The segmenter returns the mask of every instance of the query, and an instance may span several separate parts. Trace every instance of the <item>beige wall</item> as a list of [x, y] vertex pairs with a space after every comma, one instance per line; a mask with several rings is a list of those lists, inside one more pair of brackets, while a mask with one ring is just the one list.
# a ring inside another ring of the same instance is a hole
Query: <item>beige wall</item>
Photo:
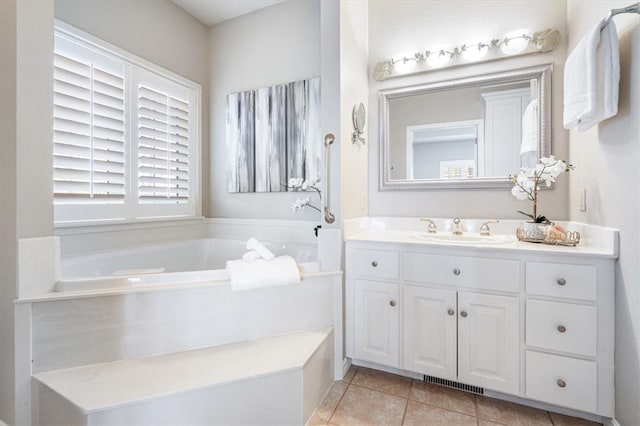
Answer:
[[16, 285], [17, 251], [16, 230], [17, 223], [16, 212], [16, 48], [16, 0], [0, 0], [0, 81], [0, 119], [2, 156], [0, 154], [0, 190], [4, 200], [0, 207], [0, 284], [0, 372], [0, 422], [12, 424], [14, 420], [14, 321], [13, 300], [16, 296]]
[[[62, 21], [149, 61], [196, 82], [202, 86], [202, 176], [207, 176], [209, 152], [209, 124], [207, 119], [209, 103], [208, 92], [207, 27], [169, 0], [55, 0], [55, 17]], [[208, 204], [209, 191], [208, 179], [202, 179], [203, 206]]]
[[[369, 75], [371, 76], [376, 63], [407, 52], [413, 52], [444, 44], [460, 45], [477, 36], [499, 36], [513, 29], [530, 28], [537, 31], [549, 28], [557, 28], [563, 36], [559, 48], [550, 53], [530, 55], [469, 66], [446, 69], [408, 77], [394, 78], [381, 83], [370, 79], [369, 114], [369, 215], [376, 216], [485, 217], [523, 219], [516, 211], [527, 209], [525, 202], [516, 200], [508, 190], [463, 190], [379, 191], [379, 153], [378, 90], [383, 89], [425, 83], [553, 62], [555, 66], [552, 84], [554, 93], [562, 93], [562, 77], [566, 43], [566, 3], [561, 0], [527, 0], [507, 2], [496, 0], [471, 2], [462, 0], [440, 1], [379, 0], [370, 2], [369, 15]], [[569, 217], [568, 196], [568, 178], [563, 175], [554, 191], [544, 191], [540, 198], [541, 212], [553, 219], [565, 219]], [[552, 142], [554, 154], [562, 159], [568, 157], [568, 133], [561, 128], [562, 110], [562, 97], [555, 95], [552, 102], [553, 120]]]
[[0, 410], [0, 421], [11, 424], [18, 421], [15, 403], [16, 386], [15, 381], [15, 342], [26, 337], [14, 334], [15, 321], [13, 300], [17, 297], [17, 243], [19, 239], [50, 236], [53, 232], [52, 219], [52, 67], [53, 23], [53, 0], [43, 0], [28, 2], [13, 0], [1, 0], [0, 5], [0, 44], [2, 55], [0, 66], [0, 127], [2, 131], [2, 154], [0, 158], [0, 182], [3, 201], [0, 211], [0, 296]]
[[[300, 220], [314, 220], [320, 216], [315, 210], [308, 209], [295, 214], [291, 212], [290, 205], [300, 194], [284, 193], [227, 193], [226, 170], [226, 96], [231, 93], [255, 89], [320, 76], [320, 0], [303, 1], [291, 0], [212, 26], [209, 32], [210, 112], [208, 120], [211, 124], [211, 150], [208, 157], [211, 165], [207, 179], [211, 182], [210, 197], [205, 209], [206, 217], [262, 218]], [[318, 197], [309, 192], [314, 205], [319, 206]]]
[[[616, 272], [616, 339], [615, 343], [616, 399], [616, 419], [623, 425], [639, 425], [640, 421], [640, 270], [638, 262], [640, 258], [640, 188], [640, 28], [637, 15], [617, 15], [614, 20], [617, 27], [620, 46], [620, 63], [619, 110], [616, 116], [583, 133], [570, 131], [570, 159], [577, 169], [571, 175], [571, 204], [570, 216], [573, 220], [620, 229], [620, 256]], [[569, 0], [568, 5], [569, 49], [573, 49], [583, 35], [606, 15], [610, 9], [629, 6], [629, 1], [579, 1]], [[578, 211], [577, 192], [580, 187], [587, 190], [587, 211]]]

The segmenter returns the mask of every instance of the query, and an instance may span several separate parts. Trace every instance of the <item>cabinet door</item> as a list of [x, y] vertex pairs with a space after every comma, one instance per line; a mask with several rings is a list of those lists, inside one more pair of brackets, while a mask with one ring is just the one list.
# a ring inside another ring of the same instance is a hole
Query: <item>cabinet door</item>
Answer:
[[399, 318], [400, 306], [398, 298], [398, 284], [355, 280], [355, 309], [354, 357], [358, 359], [391, 366], [398, 367], [399, 331]]
[[457, 349], [456, 308], [456, 291], [434, 289], [407, 285], [404, 289], [404, 346], [403, 369], [456, 381], [456, 353]]
[[516, 394], [519, 390], [519, 300], [514, 297], [499, 296], [458, 292], [458, 370], [459, 380], [464, 383], [507, 393]]

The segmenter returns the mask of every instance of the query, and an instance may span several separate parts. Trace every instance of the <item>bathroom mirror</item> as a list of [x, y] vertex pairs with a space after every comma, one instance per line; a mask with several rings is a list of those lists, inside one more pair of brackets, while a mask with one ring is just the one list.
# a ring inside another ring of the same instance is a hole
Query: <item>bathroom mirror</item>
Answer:
[[365, 143], [365, 139], [360, 136], [364, 133], [364, 129], [366, 121], [366, 116], [365, 107], [362, 102], [358, 105], [354, 105], [352, 113], [352, 119], [354, 130], [352, 134], [352, 142], [354, 143], [358, 142]]
[[381, 143], [380, 189], [490, 188], [510, 186], [509, 174], [516, 174], [522, 166], [533, 166], [541, 156], [550, 154], [550, 109], [552, 64], [546, 64], [533, 67], [420, 85], [382, 90], [379, 94]]

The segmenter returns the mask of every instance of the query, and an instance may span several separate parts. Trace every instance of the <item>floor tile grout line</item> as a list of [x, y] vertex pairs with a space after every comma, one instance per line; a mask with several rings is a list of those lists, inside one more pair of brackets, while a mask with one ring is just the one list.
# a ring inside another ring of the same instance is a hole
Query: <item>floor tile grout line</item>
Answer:
[[409, 398], [405, 399], [405, 405], [400, 425], [404, 425], [405, 420], [407, 411], [408, 409], [408, 402], [410, 401], [407, 399]]
[[348, 382], [346, 388], [339, 399], [332, 411], [331, 414], [327, 420], [327, 423], [330, 423], [337, 409], [344, 398], [348, 391], [351, 386], [351, 382]]

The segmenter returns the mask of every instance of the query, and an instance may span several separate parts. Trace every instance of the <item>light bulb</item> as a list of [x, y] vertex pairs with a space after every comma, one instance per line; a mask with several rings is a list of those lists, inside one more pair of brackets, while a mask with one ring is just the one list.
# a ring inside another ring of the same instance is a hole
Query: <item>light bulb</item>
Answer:
[[527, 29], [518, 29], [507, 33], [504, 38], [500, 45], [502, 52], [508, 55], [512, 55], [520, 53], [525, 50], [528, 46], [534, 31]]
[[443, 66], [447, 64], [451, 60], [452, 56], [451, 50], [447, 47], [442, 47], [435, 49], [430, 49], [426, 61], [429, 66], [433, 68], [438, 68]]
[[489, 44], [481, 40], [474, 40], [464, 43], [461, 55], [466, 61], [476, 61], [482, 59], [487, 53], [489, 49]]
[[400, 74], [408, 72], [416, 66], [417, 62], [413, 54], [405, 54], [407, 55], [402, 55], [392, 59], [393, 65], [396, 72]]

